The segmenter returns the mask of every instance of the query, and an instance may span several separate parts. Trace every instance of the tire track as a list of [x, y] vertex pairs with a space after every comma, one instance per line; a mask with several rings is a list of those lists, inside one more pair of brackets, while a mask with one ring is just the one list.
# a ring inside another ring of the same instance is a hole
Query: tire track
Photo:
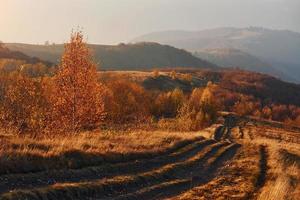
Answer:
[[[230, 160], [235, 154], [240, 145], [236, 144], [232, 144], [224, 148], [217, 152], [214, 156], [209, 158], [206, 164], [198, 166], [192, 171], [194, 173], [187, 174], [179, 179], [174, 180], [166, 182], [146, 188], [144, 188], [136, 192], [130, 194], [122, 195], [118, 197], [114, 198], [109, 198], [106, 200], [112, 200], [110, 199], [118, 200], [133, 199], [137, 200], [142, 199], [160, 199], [169, 198], [177, 195], [185, 191], [198, 186], [204, 184], [208, 182], [214, 178], [216, 172], [226, 160]], [[199, 168], [203, 169], [199, 172]]]
[[[54, 170], [67, 169], [65, 170], [74, 169], [79, 169], [83, 168], [109, 164], [123, 163], [138, 160], [151, 159], [154, 157], [171, 154], [188, 145], [200, 140], [204, 140], [204, 137], [197, 137], [197, 138], [185, 140], [176, 143], [170, 147], [166, 148], [167, 149], [152, 152], [130, 153], [126, 154], [118, 153], [114, 153], [109, 155], [101, 154], [90, 154], [85, 152], [74, 150], [68, 151], [58, 155], [54, 155], [49, 157], [42, 157], [34, 155], [28, 154], [28, 157], [34, 160], [39, 160], [42, 162], [36, 163], [36, 165], [40, 164], [38, 167], [30, 169], [22, 169], [21, 171], [7, 168], [4, 169], [0, 168], [0, 176], [10, 174], [10, 175], [14, 174], [29, 173], [46, 172], [49, 170]], [[68, 161], [76, 161], [74, 165], [70, 166]], [[13, 154], [9, 156], [14, 156]]]
[[156, 157], [156, 158], [144, 160], [140, 160], [132, 162], [128, 162], [116, 164], [109, 164], [104, 166], [83, 168], [84, 169], [66, 170], [54, 170], [46, 172], [33, 173], [25, 174], [18, 174], [2, 176], [1, 175], [0, 180], [6, 180], [0, 182], [0, 194], [11, 190], [20, 189], [28, 189], [36, 187], [41, 187], [51, 185], [55, 183], [75, 182], [84, 181], [89, 181], [97, 179], [106, 178], [112, 177], [118, 175], [133, 174], [145, 172], [153, 169], [161, 167], [164, 165], [176, 162], [187, 159], [193, 156], [207, 146], [216, 143], [212, 140], [200, 140], [188, 145], [187, 145], [168, 155]]
[[295, 154], [290, 153], [285, 149], [279, 148], [271, 152], [269, 158], [270, 162], [272, 163], [269, 170], [271, 175], [267, 182], [261, 190], [259, 194], [257, 199], [261, 200], [266, 199], [299, 199], [299, 186], [296, 186], [300, 179], [299, 172], [299, 162], [297, 166], [296, 160], [300, 161], [299, 160], [299, 156]]
[[256, 199], [258, 195], [261, 191], [262, 187], [265, 185], [267, 173], [268, 168], [267, 163], [268, 158], [268, 154], [266, 146], [262, 145], [260, 145], [259, 150], [260, 155], [259, 166], [259, 173], [257, 177], [256, 184], [255, 182], [255, 187], [254, 191], [253, 191], [249, 194], [248, 195], [246, 199]]
[[226, 143], [217, 143], [205, 147], [203, 150], [198, 152], [198, 154], [187, 160], [171, 164], [145, 173], [129, 176], [116, 177], [112, 179], [80, 183], [59, 184], [45, 188], [41, 188], [25, 191], [15, 191], [4, 195], [1, 197], [11, 197], [8, 199], [40, 199], [41, 196], [52, 199], [70, 199], [71, 196], [81, 199], [81, 197], [90, 197], [103, 198], [111, 196], [116, 196], [136, 191], [146, 187], [150, 187], [161, 183], [178, 179], [178, 177], [187, 176], [190, 172], [198, 166], [202, 166], [207, 161], [214, 155], [230, 144]]

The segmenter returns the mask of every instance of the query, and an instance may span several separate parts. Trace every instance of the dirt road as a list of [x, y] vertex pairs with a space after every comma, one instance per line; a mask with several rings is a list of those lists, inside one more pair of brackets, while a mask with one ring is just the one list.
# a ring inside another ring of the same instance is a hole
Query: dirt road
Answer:
[[273, 199], [274, 195], [279, 195], [284, 199], [296, 199], [299, 194], [299, 163], [300, 147], [298, 142], [299, 132], [285, 130], [285, 129], [238, 119], [231, 116], [226, 118], [224, 124], [217, 126], [215, 130], [211, 132], [211, 138], [205, 138], [201, 137], [158, 155], [128, 161], [97, 166], [88, 166], [83, 168], [54, 170], [20, 174], [6, 174], [0, 176], [0, 199], [105, 199]]

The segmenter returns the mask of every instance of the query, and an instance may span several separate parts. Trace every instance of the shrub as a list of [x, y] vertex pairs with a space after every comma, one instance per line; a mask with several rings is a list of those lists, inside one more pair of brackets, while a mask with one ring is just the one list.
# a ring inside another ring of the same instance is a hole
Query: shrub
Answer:
[[205, 89], [203, 90], [198, 88], [194, 89], [190, 97], [188, 102], [182, 106], [177, 116], [177, 120], [178, 126], [183, 131], [197, 130], [208, 126], [215, 122], [217, 118], [217, 110], [216, 106], [213, 101], [212, 96], [212, 92], [214, 88], [213, 84], [209, 83]]
[[[13, 74], [8, 75], [8, 79], [6, 79], [6, 84], [2, 85], [5, 87], [3, 91], [2, 89], [3, 97], [0, 103], [1, 105], [0, 113], [1, 117], [1, 123], [3, 127], [9, 128], [14, 127], [19, 133], [30, 132], [39, 132], [44, 129], [47, 123], [49, 107], [49, 102], [45, 94], [45, 83], [44, 79], [32, 79], [27, 77], [20, 74], [13, 73]], [[1, 78], [1, 82], [5, 81]]]
[[164, 93], [160, 93], [156, 98], [151, 112], [154, 116], [159, 117], [157, 118], [164, 117], [169, 118], [176, 117], [180, 108], [183, 104], [185, 100], [185, 97], [183, 91], [177, 88], [173, 90], [174, 91]]
[[106, 109], [108, 115], [106, 119], [111, 122], [117, 123], [121, 123], [141, 121], [145, 120], [150, 117], [150, 100], [148, 95], [142, 87], [135, 83], [124, 80], [114, 80], [107, 84], [109, 91], [109, 102], [107, 102]]

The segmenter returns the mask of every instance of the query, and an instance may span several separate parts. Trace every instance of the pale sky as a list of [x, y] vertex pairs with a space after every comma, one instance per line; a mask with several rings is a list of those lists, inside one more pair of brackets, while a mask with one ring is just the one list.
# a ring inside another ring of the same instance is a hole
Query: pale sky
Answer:
[[151, 32], [167, 30], [198, 30], [226, 26], [238, 27], [259, 26], [276, 29], [287, 29], [300, 32], [300, 0], [0, 0], [0, 40], [4, 42], [43, 43], [47, 40], [51, 42], [59, 43], [66, 42], [73, 28], [82, 27], [84, 32], [90, 43], [106, 44], [116, 44], [122, 42], [127, 42], [140, 35]]

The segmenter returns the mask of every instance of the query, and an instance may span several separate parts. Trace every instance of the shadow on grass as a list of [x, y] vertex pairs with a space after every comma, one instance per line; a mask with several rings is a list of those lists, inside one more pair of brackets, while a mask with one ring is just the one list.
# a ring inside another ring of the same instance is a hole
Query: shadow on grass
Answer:
[[[200, 137], [192, 140], [185, 140], [178, 142], [172, 146], [164, 150], [151, 152], [131, 153], [108, 153], [102, 154], [100, 153], [86, 152], [78, 150], [72, 150], [64, 152], [60, 154], [48, 157], [36, 154], [32, 152], [21, 152], [23, 153], [13, 152], [3, 153], [0, 157], [0, 175], [19, 173], [37, 172], [49, 170], [54, 169], [77, 169], [90, 166], [95, 166], [105, 164], [111, 164], [132, 161], [139, 159], [149, 159], [155, 157], [172, 153], [180, 148], [199, 140], [204, 138]], [[33, 144], [34, 148], [39, 148], [44, 150], [48, 148], [47, 146], [37, 146]]]

